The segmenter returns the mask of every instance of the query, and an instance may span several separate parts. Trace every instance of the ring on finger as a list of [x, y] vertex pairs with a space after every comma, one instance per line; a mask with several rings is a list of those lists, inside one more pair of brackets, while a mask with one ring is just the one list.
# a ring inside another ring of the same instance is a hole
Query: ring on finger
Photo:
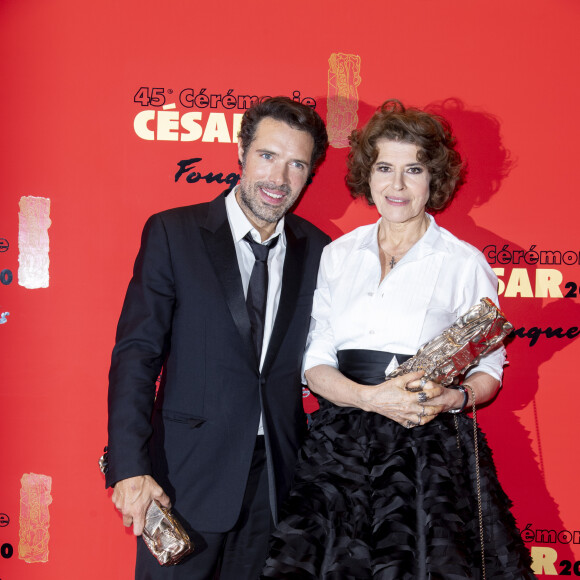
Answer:
[[427, 401], [428, 397], [427, 398], [427, 393], [423, 391], [421, 391], [418, 395], [418, 402], [420, 403], [424, 403]]
[[419, 417], [421, 417], [421, 418], [425, 416], [426, 416], [426, 409], [423, 405], [422, 408], [420, 415], [419, 413]]
[[428, 378], [424, 376], [420, 379], [420, 385], [421, 389], [423, 389], [428, 381]]
[[404, 426], [405, 426], [405, 428], [409, 429], [416, 425], [414, 425], [414, 423], [409, 420], [408, 420]]

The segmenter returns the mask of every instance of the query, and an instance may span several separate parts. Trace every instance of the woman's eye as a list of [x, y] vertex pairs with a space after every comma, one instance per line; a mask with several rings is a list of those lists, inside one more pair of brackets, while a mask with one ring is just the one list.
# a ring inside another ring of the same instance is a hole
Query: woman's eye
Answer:
[[423, 168], [418, 166], [413, 167], [409, 168], [409, 173], [414, 174], [419, 174], [423, 173]]

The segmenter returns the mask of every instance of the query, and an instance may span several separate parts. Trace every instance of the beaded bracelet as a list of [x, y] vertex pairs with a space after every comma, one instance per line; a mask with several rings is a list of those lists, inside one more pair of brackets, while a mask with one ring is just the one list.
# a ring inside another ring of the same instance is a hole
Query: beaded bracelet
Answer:
[[469, 385], [465, 384], [465, 386], [461, 385], [456, 389], [462, 393], [464, 398], [461, 407], [457, 409], [452, 409], [448, 410], [448, 413], [454, 414], [458, 414], [463, 412], [465, 409], [467, 405], [469, 398], [469, 394], [466, 388], [464, 387], [470, 387]]

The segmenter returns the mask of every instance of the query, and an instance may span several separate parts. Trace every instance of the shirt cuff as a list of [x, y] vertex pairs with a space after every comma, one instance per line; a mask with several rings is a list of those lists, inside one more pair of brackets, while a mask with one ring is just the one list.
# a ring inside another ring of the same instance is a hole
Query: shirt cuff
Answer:
[[309, 369], [319, 365], [326, 365], [330, 366], [334, 368], [338, 368], [338, 361], [336, 357], [329, 354], [315, 353], [317, 354], [307, 352], [303, 358], [302, 373], [302, 383], [307, 384], [305, 377], [305, 372]]

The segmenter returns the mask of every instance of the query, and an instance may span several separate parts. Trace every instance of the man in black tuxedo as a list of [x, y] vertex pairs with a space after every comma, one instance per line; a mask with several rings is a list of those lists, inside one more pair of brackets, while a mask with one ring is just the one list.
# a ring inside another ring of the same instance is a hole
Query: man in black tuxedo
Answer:
[[[154, 215], [148, 220], [119, 322], [110, 373], [107, 486], [114, 486], [113, 502], [137, 537], [142, 531], [146, 509], [153, 499], [172, 508], [196, 542], [196, 553], [173, 568], [162, 568], [138, 539], [136, 578], [249, 580], [257, 578], [265, 559], [269, 535], [288, 490], [305, 425], [300, 381], [301, 361], [307, 334], [320, 254], [330, 239], [310, 223], [287, 212], [296, 201], [318, 163], [323, 159], [328, 142], [324, 123], [312, 109], [284, 97], [275, 97], [249, 108], [242, 121], [238, 146], [242, 175], [239, 186], [208, 203], [173, 209]], [[156, 380], [163, 369], [162, 379], [156, 396]]]

